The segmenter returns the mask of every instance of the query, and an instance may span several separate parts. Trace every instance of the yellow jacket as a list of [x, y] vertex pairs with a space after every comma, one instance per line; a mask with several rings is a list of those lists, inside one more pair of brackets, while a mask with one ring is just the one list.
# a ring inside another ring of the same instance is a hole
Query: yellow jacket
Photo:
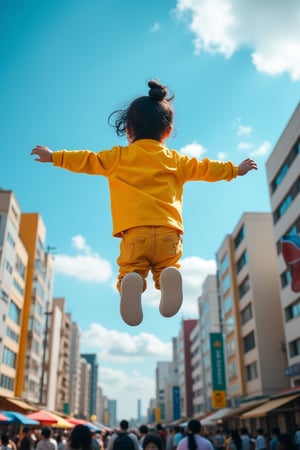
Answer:
[[86, 150], [68, 151], [64, 150], [53, 152], [53, 165], [75, 172], [106, 176], [109, 182], [112, 218], [113, 222], [113, 235], [119, 238], [124, 230], [139, 226], [168, 226], [183, 232], [182, 213], [182, 206], [183, 186], [185, 182], [201, 180], [211, 182], [222, 180], [229, 181], [238, 176], [238, 167], [231, 162], [214, 161], [207, 158], [200, 160], [179, 154], [176, 150], [171, 150], [158, 141], [149, 139], [142, 139], [125, 146], [116, 146], [109, 150], [104, 150], [97, 153]]

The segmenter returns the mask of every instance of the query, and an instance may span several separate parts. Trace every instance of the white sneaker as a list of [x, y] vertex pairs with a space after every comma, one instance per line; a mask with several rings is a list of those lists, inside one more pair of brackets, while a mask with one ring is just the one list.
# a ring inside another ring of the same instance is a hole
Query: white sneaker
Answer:
[[183, 299], [182, 284], [182, 279], [181, 274], [177, 268], [173, 267], [167, 267], [161, 272], [160, 276], [160, 280], [161, 298], [159, 308], [160, 313], [165, 317], [171, 317], [175, 315], [179, 310], [182, 304]]
[[141, 301], [141, 297], [143, 290], [144, 284], [144, 280], [138, 273], [132, 272], [127, 274], [126, 274], [122, 280], [121, 287], [121, 292], [120, 313], [122, 318], [128, 325], [133, 326], [139, 325], [143, 319], [143, 315]]

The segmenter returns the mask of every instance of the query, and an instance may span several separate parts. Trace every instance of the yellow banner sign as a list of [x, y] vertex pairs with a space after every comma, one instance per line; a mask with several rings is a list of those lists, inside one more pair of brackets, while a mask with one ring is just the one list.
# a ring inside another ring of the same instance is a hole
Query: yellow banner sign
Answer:
[[213, 391], [212, 394], [212, 408], [224, 408], [227, 406], [226, 395], [226, 391]]

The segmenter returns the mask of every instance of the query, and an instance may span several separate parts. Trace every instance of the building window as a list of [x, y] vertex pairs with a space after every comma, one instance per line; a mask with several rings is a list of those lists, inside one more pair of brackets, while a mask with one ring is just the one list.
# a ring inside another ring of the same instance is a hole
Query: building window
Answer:
[[247, 264], [248, 260], [248, 252], [246, 251], [245, 250], [239, 259], [236, 264], [236, 273], [239, 273], [246, 264]]
[[224, 294], [229, 288], [230, 286], [230, 277], [228, 273], [222, 281], [222, 290]]
[[25, 266], [18, 255], [17, 254], [16, 261], [16, 269], [17, 273], [21, 276], [22, 279], [26, 279], [25, 278], [26, 269]]
[[14, 390], [14, 379], [3, 374], [1, 374], [0, 377], [0, 386], [5, 389], [12, 391]]
[[233, 296], [229, 295], [225, 298], [223, 305], [223, 314], [226, 315], [232, 308], [232, 297]]
[[294, 303], [285, 308], [285, 317], [286, 321], [288, 321], [300, 316], [300, 298], [298, 298]]
[[236, 361], [234, 361], [228, 364], [228, 378], [231, 379], [232, 379], [237, 377], [237, 365]]
[[255, 348], [255, 338], [254, 331], [251, 332], [243, 338], [243, 341], [244, 353], [246, 353], [254, 348]]
[[3, 364], [7, 365], [8, 367], [15, 368], [16, 366], [16, 354], [6, 347], [4, 347], [3, 352]]
[[283, 200], [275, 211], [274, 210], [273, 217], [274, 223], [275, 225], [282, 216], [283, 216], [290, 206], [300, 191], [300, 176], [293, 185]]
[[271, 184], [271, 193], [274, 193], [275, 191], [281, 183], [288, 171], [288, 170], [297, 156], [300, 152], [300, 138], [298, 141], [293, 147], [289, 153], [283, 164], [280, 168]]
[[6, 331], [6, 335], [11, 339], [16, 342], [19, 342], [19, 335], [13, 330], [9, 327], [7, 325]]
[[229, 265], [229, 261], [228, 254], [226, 254], [222, 259], [220, 264], [221, 270], [221, 274], [223, 274], [228, 269]]
[[246, 293], [250, 288], [250, 281], [248, 275], [239, 286], [238, 289], [239, 295], [239, 299], [241, 299]]
[[246, 369], [246, 380], [249, 381], [250, 381], [257, 378], [258, 376], [257, 363], [255, 362], [246, 366], [245, 371]]
[[245, 235], [245, 230], [244, 226], [242, 226], [237, 235], [235, 239], [234, 240], [234, 249], [237, 249], [242, 240], [244, 239]]
[[17, 324], [20, 325], [21, 313], [21, 311], [19, 307], [11, 300], [9, 306], [9, 312], [8, 314], [9, 318]]
[[236, 343], [234, 339], [231, 339], [227, 341], [226, 346], [226, 351], [227, 357], [229, 357], [235, 354], [236, 354]]
[[241, 324], [243, 325], [247, 323], [251, 318], [252, 320], [253, 314], [252, 309], [252, 305], [251, 303], [241, 311]]
[[291, 276], [289, 270], [285, 270], [280, 276], [281, 286], [282, 289], [286, 286], [290, 284], [291, 280]]
[[15, 247], [15, 242], [10, 233], [8, 232], [7, 236], [7, 240], [14, 249]]
[[300, 355], [300, 338], [297, 339], [289, 343], [289, 350], [290, 356], [291, 358], [296, 356]]

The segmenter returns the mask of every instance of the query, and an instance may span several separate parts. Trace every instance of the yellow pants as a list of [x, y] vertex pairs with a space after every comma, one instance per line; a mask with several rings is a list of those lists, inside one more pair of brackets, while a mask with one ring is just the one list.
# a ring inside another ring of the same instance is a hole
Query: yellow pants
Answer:
[[120, 290], [121, 282], [123, 278], [127, 273], [134, 272], [138, 273], [144, 278], [144, 291], [146, 288], [146, 279], [150, 271], [152, 272], [153, 280], [157, 289], [160, 289], [159, 282], [160, 272], [167, 267], [180, 267], [179, 261], [182, 255], [182, 240], [181, 233], [177, 230], [169, 227], [159, 226], [144, 226], [129, 229], [124, 231], [120, 245], [120, 255], [117, 260], [119, 267], [119, 272], [117, 285], [117, 289]]

